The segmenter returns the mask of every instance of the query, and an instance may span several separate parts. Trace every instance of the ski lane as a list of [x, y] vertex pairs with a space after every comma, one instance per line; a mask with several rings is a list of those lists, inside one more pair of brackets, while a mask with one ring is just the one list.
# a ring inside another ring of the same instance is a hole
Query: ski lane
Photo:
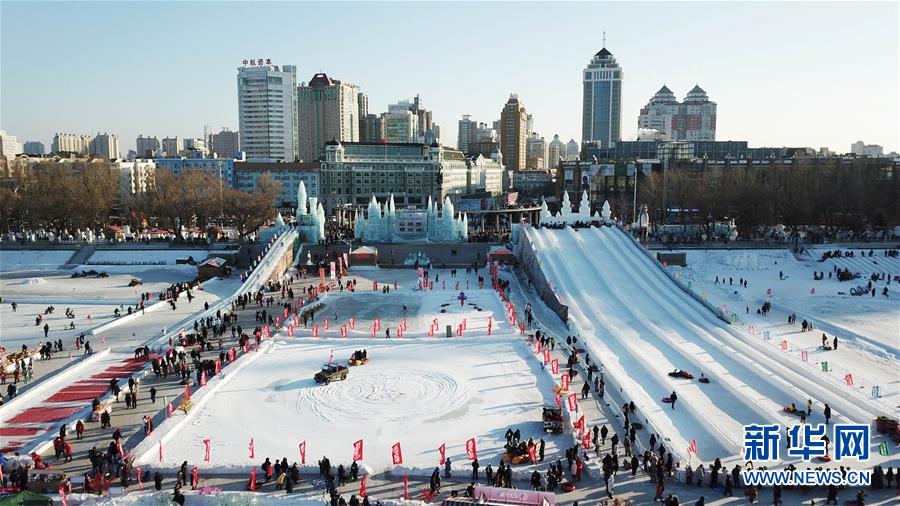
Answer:
[[[710, 390], [710, 394], [725, 411], [742, 425], [757, 423], [784, 423], [796, 421], [796, 417], [784, 415], [782, 409], [785, 405], [806, 400], [805, 393], [775, 376], [766, 366], [725, 344], [718, 335], [725, 331], [721, 322], [698, 312], [692, 301], [680, 298], [665, 281], [655, 277], [651, 271], [656, 269], [643, 254], [627, 250], [628, 244], [620, 241], [622, 233], [616, 229], [590, 229], [589, 234], [599, 239], [602, 244], [596, 250], [609, 252], [613, 260], [607, 274], [613, 279], [619, 278], [622, 286], [633, 287], [647, 298], [650, 306], [660, 308], [648, 318], [665, 329], [657, 334], [670, 344], [672, 351], [679, 354], [711, 378], [712, 383], [721, 382], [727, 395], [721, 397]], [[737, 439], [743, 427], [723, 427], [724, 431], [733, 431]], [[729, 402], [730, 397], [739, 402]]]
[[[794, 401], [798, 407], [808, 399], [822, 403], [829, 403], [833, 411], [833, 419], [838, 422], [848, 421], [856, 423], [868, 423], [880, 413], [880, 408], [864, 396], [852, 394], [852, 390], [834, 389], [813, 372], [798, 367], [797, 363], [780, 351], [766, 346], [760, 346], [733, 328], [721, 325], [722, 331], [715, 335], [719, 341], [761, 364], [766, 364], [771, 374], [785, 385], [786, 392], [792, 389], [803, 393], [803, 398]], [[669, 291], [684, 301], [684, 308], [692, 308], [696, 317], [712, 326], [719, 326], [719, 319], [709, 311], [700, 311], [701, 307], [682, 291], [675, 292], [675, 288], [662, 271], [652, 265], [652, 260], [645, 255], [648, 269], [644, 271], [646, 276], [654, 276], [661, 286], [670, 285]], [[620, 231], [616, 239], [620, 242], [622, 251], [637, 248], [624, 233]]]
[[[703, 415], [688, 409], [672, 410], [669, 405], [661, 402], [662, 398], [669, 395], [671, 388], [648, 363], [635, 355], [624, 347], [619, 340], [603, 340], [594, 324], [603, 318], [601, 309], [605, 302], [604, 297], [597, 296], [597, 288], [602, 285], [597, 277], [574, 271], [575, 264], [565, 261], [557, 254], [547, 254], [548, 251], [577, 251], [577, 245], [565, 236], [545, 230], [528, 230], [529, 237], [534, 239], [543, 268], [568, 303], [570, 320], [577, 325], [591, 354], [600, 360], [609, 375], [614, 376], [622, 391], [623, 396], [634, 401], [643, 416], [653, 420], [653, 425], [666, 441], [666, 446], [676, 453], [684, 462], [688, 459], [686, 449], [693, 437], [709, 442], [698, 448], [698, 458], [707, 462], [734, 453], [732, 446], [720, 433], [711, 431]], [[625, 329], [626, 338], [636, 336], [636, 331]], [[614, 294], [604, 293], [605, 298], [612, 298]], [[688, 435], [689, 428], [695, 431]]]

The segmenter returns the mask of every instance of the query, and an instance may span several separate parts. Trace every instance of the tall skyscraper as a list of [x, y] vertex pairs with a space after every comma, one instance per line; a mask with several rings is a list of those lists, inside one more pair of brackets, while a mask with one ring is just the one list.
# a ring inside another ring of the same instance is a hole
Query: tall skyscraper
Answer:
[[599, 141], [603, 148], [610, 147], [612, 143], [621, 139], [621, 97], [623, 72], [610, 52], [605, 47], [595, 54], [583, 73], [583, 109], [582, 144]]
[[359, 142], [359, 88], [353, 84], [330, 78], [325, 73], [316, 73], [309, 83], [300, 87], [298, 94], [300, 117], [300, 158], [306, 162], [319, 160], [324, 154], [324, 143], [331, 140], [354, 142]]
[[574, 139], [570, 139], [566, 145], [566, 153], [565, 160], [578, 160], [580, 155], [580, 148], [578, 143]]
[[238, 67], [237, 83], [240, 132], [242, 137], [242, 146], [247, 155], [248, 160], [286, 160], [293, 161], [299, 157], [298, 140], [298, 113], [296, 65], [259, 65]]
[[526, 142], [526, 169], [543, 170], [547, 168], [547, 144], [544, 137], [540, 136], [537, 132], [531, 132]]
[[554, 169], [558, 168], [560, 159], [566, 160], [566, 144], [561, 141], [558, 134], [555, 134], [553, 140], [549, 143], [548, 150], [547, 168]]
[[714, 141], [716, 124], [716, 103], [709, 100], [707, 94], [698, 85], [693, 88], [682, 103], [678, 102], [673, 92], [664, 85], [650, 100], [646, 106], [641, 109], [638, 121], [638, 128], [656, 130], [662, 140], [683, 141]]
[[364, 93], [360, 92], [357, 96], [358, 110], [357, 116], [359, 125], [358, 124], [359, 138], [362, 142], [367, 136], [365, 131], [366, 125], [366, 119], [368, 115], [368, 96]]
[[51, 148], [51, 153], [69, 153], [83, 155], [87, 155], [90, 151], [90, 145], [92, 138], [88, 135], [81, 135], [66, 133], [55, 133]]
[[23, 152], [28, 155], [41, 155], [45, 154], [45, 147], [43, 143], [39, 141], [26, 141], [24, 144]]
[[156, 157], [160, 150], [160, 143], [157, 137], [145, 137], [141, 134], [136, 140], [136, 154], [138, 158], [152, 158]]
[[383, 116], [374, 114], [367, 114], [362, 120], [362, 125], [360, 128], [360, 141], [365, 142], [380, 142], [386, 139]]
[[219, 158], [233, 158], [235, 154], [241, 151], [240, 136], [240, 132], [236, 131], [231, 131], [223, 126], [221, 131], [211, 135], [211, 150], [214, 155]]
[[472, 120], [470, 115], [463, 115], [461, 119], [458, 122], [458, 133], [457, 148], [464, 153], [469, 154], [469, 145], [477, 139], [478, 123], [474, 120]]
[[516, 94], [511, 94], [509, 99], [501, 111], [500, 129], [500, 139], [501, 151], [506, 168], [510, 170], [522, 170], [526, 168], [526, 142], [527, 114], [525, 108], [519, 101]]

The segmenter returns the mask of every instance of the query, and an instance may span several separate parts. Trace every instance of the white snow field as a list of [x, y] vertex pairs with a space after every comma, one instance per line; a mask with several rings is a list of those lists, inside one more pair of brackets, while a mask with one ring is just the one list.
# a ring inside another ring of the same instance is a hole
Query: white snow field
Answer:
[[[215, 379], [193, 399], [196, 405], [186, 416], [179, 411], [134, 450], [140, 464], [174, 469], [184, 461], [200, 462], [204, 455], [203, 439], [211, 440], [211, 461], [203, 467], [210, 472], [245, 470], [260, 464], [266, 457], [297, 459], [300, 441], [307, 441], [306, 466], [314, 466], [325, 455], [335, 464], [352, 462], [353, 442], [364, 440], [363, 465], [373, 473], [392, 469], [391, 446], [400, 441], [404, 468], [429, 473], [439, 462], [439, 446], [446, 443], [446, 454], [460, 472], [468, 469], [465, 442], [475, 436], [479, 461], [498, 463], [508, 427], [519, 428], [523, 437], [545, 438], [548, 453], [554, 451], [557, 436], [549, 437], [542, 432], [541, 409], [545, 403], [554, 403], [551, 378], [543, 374], [524, 342], [506, 337], [359, 339], [286, 338], [282, 335], [264, 343], [261, 352], [242, 357], [235, 370]], [[353, 351], [366, 348], [370, 363], [350, 368], [347, 380], [317, 385], [312, 377], [333, 354], [334, 361], [344, 365]], [[159, 433], [164, 447], [164, 460], [159, 463]], [[248, 444], [254, 438], [255, 459], [250, 460]]]
[[72, 257], [76, 250], [0, 250], [0, 272], [9, 272], [27, 270], [53, 270], [57, 269], [64, 264]]
[[86, 263], [90, 265], [100, 266], [107, 265], [175, 265], [177, 260], [191, 258], [198, 263], [208, 258], [208, 251], [204, 249], [189, 249], [183, 250], [155, 249], [151, 250], [139, 249], [132, 250], [124, 249], [114, 249], [110, 250], [98, 250], [92, 254]]
[[[883, 287], [894, 288], [900, 285], [888, 285], [886, 280], [875, 282], [876, 296], [849, 296], [849, 288], [866, 284], [864, 279], [842, 282], [827, 277], [835, 265], [849, 268], [867, 278], [873, 271], [893, 275], [900, 273], [897, 259], [882, 256], [884, 250], [875, 250], [873, 257], [817, 261], [824, 250], [813, 250], [812, 257], [802, 254], [800, 262], [788, 250], [687, 250], [687, 267], [668, 266], [697, 293], [706, 294], [711, 303], [718, 307], [725, 306], [736, 315], [740, 327], [746, 330], [753, 326], [757, 335], [770, 334], [769, 346], [776, 347], [786, 340], [790, 349], [786, 352], [800, 363], [805, 352], [808, 366], [821, 371], [821, 362], [827, 362], [832, 376], [843, 378], [846, 373], [852, 374], [856, 388], [871, 397], [872, 387], [877, 387], [880, 398], [876, 400], [895, 416], [900, 415], [900, 301], [896, 292], [887, 298], [880, 295]], [[766, 318], [755, 311], [767, 300], [774, 306]], [[839, 341], [838, 350], [822, 350], [823, 332], [830, 347], [836, 335]], [[801, 332], [800, 322], [805, 319], [814, 322], [815, 332]], [[797, 314], [797, 324], [789, 325], [786, 319], [791, 312]], [[825, 271], [825, 280], [813, 280], [813, 272]], [[741, 278], [749, 280], [747, 288], [739, 287]]]
[[[804, 408], [808, 398], [814, 401], [814, 413], [808, 420], [813, 423], [823, 423], [823, 403], [829, 403], [833, 410], [832, 422], [868, 423], [884, 412], [881, 406], [862, 394], [797, 363], [795, 359], [726, 324], [704, 306], [676, 286], [632, 240], [617, 228], [602, 227], [576, 230], [527, 229], [526, 240], [531, 240], [545, 275], [569, 309], [569, 326], [584, 342], [589, 353], [603, 363], [606, 372], [622, 387], [624, 396], [634, 400], [642, 417], [666, 439], [666, 446], [686, 460], [688, 444], [696, 437], [699, 459], [707, 463], [718, 457], [726, 462], [740, 458], [744, 424], [765, 423], [793, 424], [799, 420], [781, 409], [792, 403]], [[695, 380], [675, 379], [666, 374], [677, 368], [693, 373]], [[679, 398], [674, 410], [661, 400], [675, 390]], [[701, 372], [712, 380], [708, 385], [696, 381]]]

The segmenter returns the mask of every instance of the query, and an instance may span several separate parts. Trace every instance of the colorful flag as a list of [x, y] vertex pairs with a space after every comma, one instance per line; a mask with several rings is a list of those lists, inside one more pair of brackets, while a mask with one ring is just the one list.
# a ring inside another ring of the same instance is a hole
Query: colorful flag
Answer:
[[304, 441], [299, 444], [299, 452], [300, 456], [301, 464], [305, 464], [306, 446], [306, 441]]
[[210, 439], [204, 439], [203, 442], [205, 446], [205, 450], [204, 461], [206, 462], [210, 462]]
[[697, 450], [697, 448], [696, 439], [693, 439], [688, 448], [688, 452], [696, 454]]
[[255, 449], [254, 440], [255, 439], [251, 438], [249, 445], [250, 458], [253, 459], [255, 456]]
[[446, 459], [446, 444], [442, 444], [438, 449], [440, 454], [439, 464], [444, 466]]
[[396, 465], [402, 465], [402, 452], [401, 447], [399, 442], [396, 442], [392, 447], [391, 451], [393, 464]]
[[363, 440], [359, 440], [353, 444], [353, 461], [359, 461], [363, 460]]
[[363, 497], [367, 496], [367, 475], [363, 475], [361, 482], [360, 487], [359, 495]]
[[474, 438], [470, 438], [466, 443], [466, 449], [468, 460], [473, 461], [477, 459], [477, 454], [476, 443]]

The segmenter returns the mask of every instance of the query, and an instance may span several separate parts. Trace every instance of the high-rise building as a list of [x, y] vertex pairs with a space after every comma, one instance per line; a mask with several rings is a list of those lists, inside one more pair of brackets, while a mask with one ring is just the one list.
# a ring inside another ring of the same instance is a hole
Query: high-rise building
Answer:
[[156, 163], [151, 160], [136, 159], [132, 161], [120, 161], [115, 164], [119, 171], [119, 196], [124, 200], [131, 196], [142, 195], [154, 187], [155, 181]]
[[362, 125], [360, 129], [360, 138], [361, 142], [380, 142], [385, 139], [385, 131], [383, 118], [381, 115], [371, 114], [367, 114], [362, 120]]
[[458, 130], [457, 149], [467, 154], [469, 153], [469, 144], [477, 139], [478, 123], [474, 120], [472, 120], [470, 115], [463, 115], [461, 119], [458, 122]]
[[2, 130], [0, 130], [0, 155], [10, 159], [23, 152], [22, 144], [18, 142], [17, 137], [9, 134]]
[[867, 144], [860, 140], [851, 145], [851, 153], [857, 156], [879, 157], [883, 156], [883, 147], [879, 145]]
[[405, 143], [416, 142], [419, 137], [419, 116], [407, 107], [403, 107], [404, 102], [389, 105], [389, 111], [383, 114], [382, 117], [386, 139], [388, 143]]
[[239, 117], [239, 128], [242, 146], [249, 160], [296, 160], [299, 156], [297, 83], [296, 76], [296, 65], [263, 65], [261, 66], [246, 66], [238, 68], [237, 82]]
[[366, 119], [368, 115], [368, 98], [365, 93], [359, 92], [357, 98], [358, 108], [358, 112], [357, 116], [359, 125], [358, 127], [359, 133], [359, 138], [362, 142], [363, 139], [368, 137], [365, 131], [366, 123]]
[[299, 122], [300, 138], [300, 158], [306, 162], [319, 160], [324, 154], [324, 143], [330, 140], [357, 142], [359, 138], [359, 88], [353, 84], [330, 78], [325, 73], [316, 73], [308, 83], [301, 86], [298, 91], [300, 118]]
[[418, 118], [418, 130], [417, 132], [418, 140], [423, 139], [428, 130], [433, 129], [433, 123], [432, 112], [424, 108], [423, 102], [420, 96], [417, 94], [414, 98], [410, 108], [410, 111], [414, 113]]
[[565, 160], [578, 160], [580, 153], [580, 148], [578, 143], [574, 139], [570, 139], [566, 145], [566, 153]]
[[94, 156], [99, 156], [111, 161], [117, 159], [119, 156], [119, 145], [117, 135], [105, 133], [102, 134], [98, 133], [90, 143], [90, 148], [89, 153]]
[[526, 142], [527, 114], [525, 108], [519, 101], [516, 94], [511, 94], [509, 99], [501, 111], [500, 128], [500, 139], [501, 151], [505, 165], [508, 170], [522, 170], [526, 168]]
[[688, 94], [682, 104], [677, 101], [673, 92], [664, 85], [650, 100], [646, 106], [641, 109], [638, 124], [638, 128], [657, 130], [659, 139], [667, 141], [715, 141], [716, 113], [717, 104], [709, 100], [707, 94], [699, 86], [695, 86]]
[[621, 99], [623, 72], [610, 52], [604, 47], [595, 55], [583, 72], [583, 105], [582, 144], [599, 141], [602, 147], [608, 147], [612, 143], [621, 139]]
[[530, 138], [532, 133], [534, 132], [534, 121], [533, 114], [528, 113], [526, 119], [526, 138]]
[[558, 168], [560, 159], [566, 159], [566, 144], [561, 141], [558, 134], [555, 134], [553, 139], [549, 144], [548, 148], [547, 165], [549, 169], [554, 169]]
[[205, 158], [208, 154], [209, 151], [205, 140], [200, 138], [185, 138], [183, 141], [183, 149], [181, 155], [190, 158], [199, 158], [197, 157]]
[[160, 143], [157, 137], [145, 137], [141, 134], [136, 140], [136, 153], [139, 158], [151, 158], [156, 157], [160, 150]]
[[23, 148], [23, 152], [28, 155], [41, 155], [45, 154], [45, 147], [43, 143], [39, 141], [26, 141]]
[[90, 135], [82, 135], [67, 133], [55, 133], [51, 148], [51, 153], [67, 153], [83, 155], [89, 154], [90, 150], [90, 146], [92, 139]]
[[162, 156], [172, 158], [179, 157], [183, 149], [182, 139], [176, 136], [177, 137], [167, 137], [162, 140], [161, 144]]
[[526, 164], [525, 168], [531, 170], [543, 170], [547, 168], [547, 160], [548, 156], [547, 149], [547, 144], [544, 138], [535, 132], [532, 132], [526, 141]]
[[223, 126], [221, 131], [211, 135], [211, 150], [214, 155], [219, 158], [234, 158], [235, 154], [241, 151], [240, 136], [240, 131], [232, 131]]

